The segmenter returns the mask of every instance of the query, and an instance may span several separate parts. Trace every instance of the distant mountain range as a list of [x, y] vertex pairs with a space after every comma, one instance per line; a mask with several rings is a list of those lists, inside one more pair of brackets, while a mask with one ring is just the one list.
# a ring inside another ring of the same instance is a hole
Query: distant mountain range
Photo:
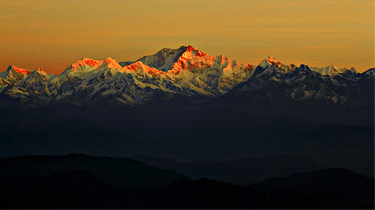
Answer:
[[240, 92], [250, 92], [262, 90], [278, 92], [267, 96], [276, 100], [305, 101], [318, 100], [330, 104], [340, 106], [366, 106], [366, 100], [373, 100], [370, 94], [366, 94], [373, 85], [375, 68], [370, 69], [363, 73], [358, 73], [355, 69], [339, 68], [333, 65], [323, 68], [310, 67], [306, 65], [296, 66], [292, 64], [286, 65], [272, 57], [266, 58], [257, 65], [244, 64], [224, 56], [211, 56], [191, 46], [182, 46], [177, 49], [165, 48], [153, 55], [143, 57], [133, 62], [128, 61], [119, 63], [112, 59], [96, 60], [84, 58], [69, 66], [59, 75], [49, 74], [41, 69], [33, 70], [23, 69], [10, 65], [6, 71], [0, 73], [0, 93], [2, 106], [11, 106], [14, 100], [26, 106], [41, 106], [53, 103], [76, 104], [81, 105], [85, 104], [96, 105], [117, 106], [121, 105], [134, 106], [151, 103], [155, 100], [170, 100], [179, 96], [183, 96], [200, 101], [222, 96], [229, 92], [233, 94]]

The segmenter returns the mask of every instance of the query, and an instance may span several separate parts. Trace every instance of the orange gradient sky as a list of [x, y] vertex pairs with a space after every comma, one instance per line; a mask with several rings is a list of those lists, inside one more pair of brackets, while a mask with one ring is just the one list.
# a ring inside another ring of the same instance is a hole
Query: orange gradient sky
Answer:
[[375, 66], [374, 61], [374, 0], [236, 0], [232, 1], [224, 0], [185, 1], [149, 0], [35, 0], [31, 1], [1, 0], [0, 7], [0, 71], [5, 71], [7, 67], [12, 64], [20, 68], [35, 69], [39, 67], [48, 72], [59, 74], [69, 65], [84, 57], [99, 59], [111, 57], [119, 61], [133, 61], [145, 55], [153, 54], [163, 48], [177, 48], [183, 45], [191, 45], [211, 55], [224, 55], [241, 62], [256, 65], [269, 55], [275, 57], [283, 63], [306, 64], [310, 66], [323, 67], [330, 65], [342, 67], [354, 67], [357, 71], [362, 72]]

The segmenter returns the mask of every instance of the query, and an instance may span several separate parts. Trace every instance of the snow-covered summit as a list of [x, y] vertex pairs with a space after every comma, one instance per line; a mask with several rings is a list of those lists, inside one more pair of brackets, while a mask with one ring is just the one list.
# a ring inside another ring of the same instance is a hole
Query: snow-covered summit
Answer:
[[173, 65], [186, 50], [187, 48], [183, 46], [177, 49], [164, 48], [153, 55], [145, 56], [141, 58], [135, 62], [140, 61], [144, 64], [149, 66], [149, 67], [157, 69], [166, 72], [169, 70], [171, 70]]
[[275, 58], [274, 58], [271, 56], [269, 56], [269, 57], [265, 59], [266, 61], [267, 59], [268, 63], [272, 65], [273, 64], [282, 64], [280, 61]]
[[[145, 56], [134, 62], [140, 61], [144, 64], [148, 66], [162, 71], [167, 72], [174, 69], [177, 72], [182, 69], [187, 69], [189, 64], [186, 62], [195, 58], [198, 57], [201, 62], [207, 62], [203, 60], [210, 57], [205, 53], [197, 49], [190, 45], [188, 46], [181, 46], [180, 48], [176, 49], [164, 48], [153, 55]], [[128, 65], [132, 62], [120, 62], [124, 66]], [[179, 65], [175, 66], [177, 62], [185, 66]]]
[[178, 59], [173, 65], [172, 68], [169, 73], [178, 74], [180, 71], [185, 70], [204, 69], [213, 65], [213, 61], [216, 60], [214, 56], [207, 55], [207, 54], [193, 47], [194, 46], [188, 45], [190, 46], [184, 46], [180, 47], [185, 49], [185, 50]]
[[39, 68], [35, 69], [36, 70], [25, 69], [19, 68], [13, 65], [9, 65], [6, 71], [7, 72], [11, 72], [9, 71], [13, 70], [17, 72], [22, 74], [29, 75], [34, 71], [46, 73], [43, 69]]
[[120, 69], [121, 67], [116, 60], [113, 59], [109, 57], [107, 58], [102, 60], [98, 60], [87, 58], [83, 58], [75, 63], [71, 64], [70, 66], [66, 68], [66, 70], [75, 71], [89, 71], [95, 69], [102, 66], [102, 67], [107, 68], [116, 68]]
[[34, 70], [19, 68], [13, 65], [9, 65], [11, 66], [8, 66], [7, 70], [3, 72], [0, 72], [0, 78], [1, 78], [3, 82], [0, 83], [2, 83], [0, 86], [6, 85], [9, 84], [16, 85], [26, 79], [31, 75], [36, 74], [40, 74], [47, 75], [47, 74], [43, 69], [39, 68], [38, 68]]
[[331, 65], [326, 67], [320, 68], [314, 67], [310, 68], [314, 71], [319, 73], [323, 75], [327, 75], [332, 77], [338, 74], [344, 73], [344, 72], [348, 71], [353, 73], [358, 74], [358, 73], [353, 67], [349, 69], [347, 68], [340, 68], [334, 65]]
[[19, 68], [13, 65], [9, 65], [11, 66], [8, 66], [7, 70], [8, 72], [12, 70], [14, 70], [19, 73], [23, 74], [27, 74], [27, 71], [29, 70], [25, 69]]
[[285, 65], [283, 64], [277, 59], [271, 56], [270, 56], [266, 58], [258, 65], [264, 68], [266, 68], [270, 66], [277, 65], [275, 66], [280, 65]]
[[259, 64], [257, 69], [255, 73], [256, 75], [261, 74], [261, 72], [265, 71], [269, 73], [276, 71], [283, 73], [287, 73], [295, 70], [296, 68], [296, 66], [294, 64], [286, 65], [281, 62], [277, 59], [271, 56], [270, 56], [266, 58]]

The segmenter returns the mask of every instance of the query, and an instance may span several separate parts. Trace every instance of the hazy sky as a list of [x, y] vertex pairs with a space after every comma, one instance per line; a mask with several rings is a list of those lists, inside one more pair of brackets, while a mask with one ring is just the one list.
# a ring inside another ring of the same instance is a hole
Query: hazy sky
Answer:
[[272, 56], [286, 64], [306, 64], [319, 67], [334, 65], [341, 67], [355, 67], [360, 73], [375, 66], [374, 61], [374, 0], [211, 0], [190, 1], [144, 0], [36, 0], [30, 1], [0, 0], [0, 71], [5, 71], [7, 67], [12, 64], [18, 67], [30, 69], [42, 68], [48, 72], [59, 73], [71, 64], [84, 57], [99, 59], [111, 57], [119, 61], [135, 60], [145, 55], [153, 54], [163, 48], [177, 48], [183, 45], [191, 45], [211, 55], [225, 55], [232, 59], [256, 65], [268, 56]]

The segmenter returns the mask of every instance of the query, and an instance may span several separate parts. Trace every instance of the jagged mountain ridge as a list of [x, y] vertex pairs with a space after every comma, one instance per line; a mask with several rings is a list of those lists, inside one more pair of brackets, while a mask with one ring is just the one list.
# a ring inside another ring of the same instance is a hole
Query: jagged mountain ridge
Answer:
[[99, 60], [84, 58], [69, 66], [59, 75], [49, 74], [42, 70], [27, 70], [11, 66], [4, 72], [0, 72], [0, 97], [4, 99], [15, 99], [28, 106], [45, 105], [51, 102], [59, 102], [77, 104], [103, 104], [128, 105], [133, 106], [146, 104], [156, 98], [170, 99], [177, 96], [192, 97], [197, 97], [201, 100], [218, 97], [239, 88], [243, 91], [249, 91], [279, 84], [284, 84], [290, 87], [289, 96], [293, 100], [302, 100], [313, 97], [318, 98], [329, 98], [326, 103], [346, 103], [345, 93], [341, 94], [331, 88], [326, 91], [314, 90], [313, 93], [302, 88], [305, 80], [313, 75], [324, 84], [328, 83], [337, 86], [354, 86], [362, 80], [374, 78], [374, 68], [360, 74], [353, 68], [349, 69], [330, 66], [323, 68], [311, 68], [305, 65], [298, 67], [294, 65], [285, 65], [276, 59], [271, 57], [266, 58], [257, 66], [241, 63], [224, 56], [211, 56], [191, 46], [182, 46], [177, 49], [165, 48], [153, 55], [143, 57], [134, 62], [118, 62], [110, 58]]
[[262, 92], [262, 95], [267, 95], [270, 101], [281, 99], [285, 103], [289, 103], [284, 99], [294, 102], [298, 101], [319, 100], [323, 101], [327, 104], [333, 104], [340, 105], [345, 107], [349, 104], [358, 107], [365, 104], [372, 105], [369, 100], [373, 100], [373, 92], [374, 74], [375, 68], [371, 69], [361, 74], [356, 72], [353, 68], [349, 70], [345, 69], [341, 74], [336, 72], [344, 69], [336, 70], [326, 74], [320, 72], [322, 69], [317, 70], [306, 65], [302, 65], [297, 68], [293, 66], [288, 66], [277, 64], [269, 65], [271, 64], [263, 62], [256, 68], [254, 73], [250, 79], [240, 84], [227, 94], [232, 96], [241, 93], [254, 93], [254, 91]]

